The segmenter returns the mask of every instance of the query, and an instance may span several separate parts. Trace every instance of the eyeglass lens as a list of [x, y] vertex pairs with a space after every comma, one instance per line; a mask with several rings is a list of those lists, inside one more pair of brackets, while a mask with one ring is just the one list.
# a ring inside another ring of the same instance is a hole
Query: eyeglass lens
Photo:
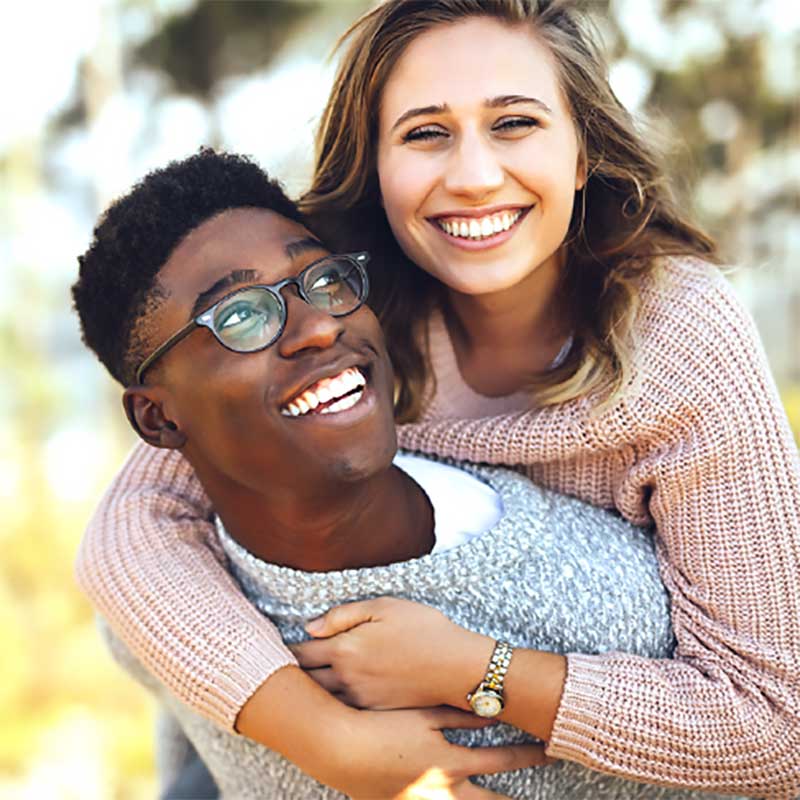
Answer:
[[[231, 349], [240, 352], [250, 352], [264, 347], [273, 341], [281, 330], [284, 314], [284, 308], [274, 291], [260, 287], [254, 287], [238, 292], [219, 304], [215, 310], [213, 320], [213, 329], [222, 343]], [[352, 312], [363, 301], [364, 287], [360, 271], [350, 259], [342, 257], [331, 257], [314, 266], [302, 275], [302, 293], [312, 306], [333, 316], [340, 316]]]

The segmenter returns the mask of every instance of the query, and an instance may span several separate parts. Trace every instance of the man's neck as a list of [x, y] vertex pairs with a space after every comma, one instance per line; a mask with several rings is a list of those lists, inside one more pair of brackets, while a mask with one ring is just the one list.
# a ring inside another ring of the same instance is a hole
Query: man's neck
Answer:
[[282, 492], [274, 491], [264, 494], [240, 487], [204, 481], [200, 470], [200, 477], [227, 531], [239, 544], [264, 561], [305, 571], [328, 571], [384, 565], [420, 556], [432, 550], [434, 541], [432, 508], [423, 490], [400, 469], [392, 465], [380, 473], [358, 482], [321, 486], [313, 493]]

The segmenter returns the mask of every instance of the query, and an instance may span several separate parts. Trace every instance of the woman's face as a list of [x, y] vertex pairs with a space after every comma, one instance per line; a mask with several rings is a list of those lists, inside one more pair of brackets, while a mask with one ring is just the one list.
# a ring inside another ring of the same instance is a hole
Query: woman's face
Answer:
[[379, 117], [378, 168], [383, 205], [390, 225], [402, 249], [419, 266], [457, 292], [476, 295], [554, 285], [553, 275], [559, 268], [558, 252], [568, 229], [576, 189], [582, 188], [584, 176], [574, 124], [561, 91], [550, 54], [527, 27], [509, 27], [489, 18], [476, 18], [432, 29], [411, 42], [391, 74], [383, 94]]

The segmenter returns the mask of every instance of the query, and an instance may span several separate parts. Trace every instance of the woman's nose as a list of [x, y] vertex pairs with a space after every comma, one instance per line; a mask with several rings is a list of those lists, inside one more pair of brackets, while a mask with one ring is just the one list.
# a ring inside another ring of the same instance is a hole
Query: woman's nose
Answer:
[[278, 342], [279, 352], [283, 357], [290, 358], [308, 349], [325, 349], [334, 345], [344, 331], [346, 317], [335, 317], [325, 311], [320, 310], [303, 300], [299, 295], [295, 286], [283, 291], [287, 312], [287, 317], [284, 330]]
[[445, 188], [452, 194], [479, 200], [491, 194], [501, 187], [504, 181], [504, 171], [497, 154], [489, 141], [478, 133], [465, 133], [451, 152], [444, 180]]

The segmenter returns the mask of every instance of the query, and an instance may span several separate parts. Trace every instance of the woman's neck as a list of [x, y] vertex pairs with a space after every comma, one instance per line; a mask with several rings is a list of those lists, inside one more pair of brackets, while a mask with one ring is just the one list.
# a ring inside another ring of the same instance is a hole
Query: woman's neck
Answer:
[[543, 264], [519, 284], [504, 291], [485, 295], [470, 295], [449, 291], [445, 306], [445, 319], [462, 378], [478, 393], [488, 396], [509, 395], [526, 387], [532, 375], [543, 372], [552, 364], [571, 332], [572, 325], [559, 300], [561, 266], [554, 258], [552, 263]]

